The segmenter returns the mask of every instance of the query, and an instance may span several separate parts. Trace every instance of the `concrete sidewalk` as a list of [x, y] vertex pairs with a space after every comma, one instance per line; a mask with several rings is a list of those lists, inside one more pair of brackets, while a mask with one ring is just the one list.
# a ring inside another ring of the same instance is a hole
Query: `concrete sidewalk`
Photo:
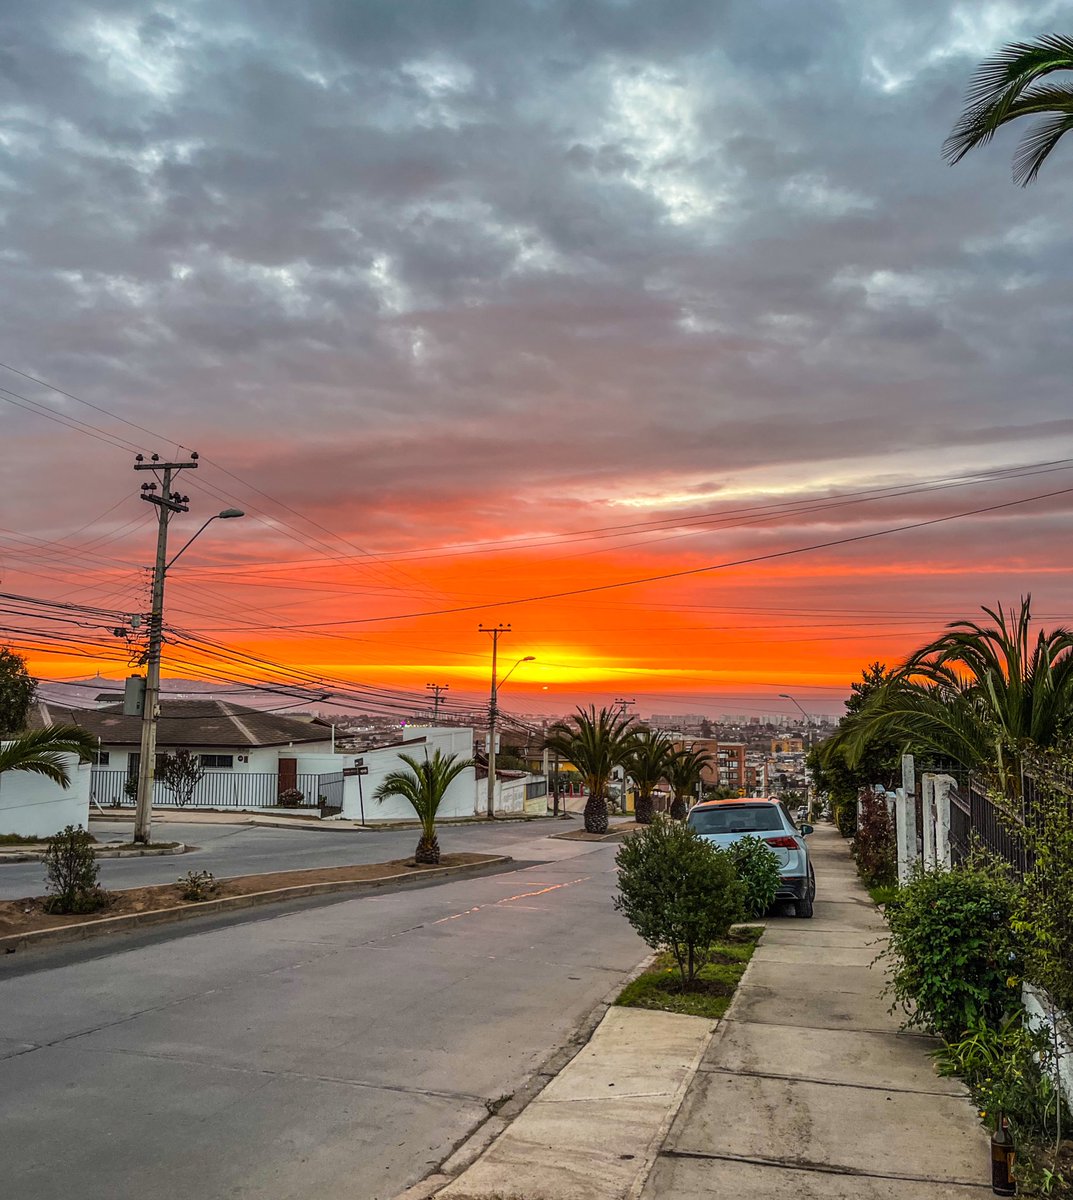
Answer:
[[718, 1036], [704, 1058], [641, 1195], [646, 1199], [698, 1200], [719, 1195], [745, 1200], [832, 1200], [951, 1200], [990, 1195], [988, 1142], [965, 1090], [955, 1081], [938, 1078], [929, 1059], [930, 1039], [899, 1032], [899, 1020], [887, 1012], [881, 967], [870, 965], [881, 947], [885, 924], [858, 880], [846, 844], [830, 826], [819, 826], [811, 839], [818, 888], [814, 920], [771, 919]]

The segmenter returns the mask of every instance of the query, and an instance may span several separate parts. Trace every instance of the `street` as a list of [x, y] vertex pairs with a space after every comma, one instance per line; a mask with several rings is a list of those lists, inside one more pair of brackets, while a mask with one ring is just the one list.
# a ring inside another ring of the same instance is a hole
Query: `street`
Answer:
[[[184, 823], [157, 822], [153, 837], [160, 841], [179, 841], [198, 849], [184, 855], [100, 860], [100, 881], [105, 888], [126, 888], [173, 882], [188, 871], [210, 871], [219, 878], [267, 872], [385, 861], [412, 855], [419, 836], [419, 829], [341, 831], [260, 827], [247, 824]], [[531, 821], [439, 826], [438, 835], [443, 852], [500, 852], [502, 846], [530, 840], [539, 847], [549, 834], [580, 827], [580, 821]], [[0, 863], [0, 899], [12, 899], [44, 893], [44, 866], [40, 863]], [[132, 830], [131, 821], [94, 821], [90, 830], [101, 843], [118, 838], [129, 842]], [[542, 852], [529, 851], [528, 858], [539, 858]]]
[[[512, 834], [499, 848], [535, 865], [488, 877], [341, 901], [275, 916], [262, 913], [199, 932], [185, 925], [157, 931], [152, 938], [9, 957], [0, 968], [0, 1155], [19, 1200], [61, 1200], [76, 1182], [81, 1200], [169, 1200], [187, 1193], [208, 1200], [228, 1198], [385, 1200], [425, 1174], [485, 1118], [489, 1105], [514, 1092], [645, 955], [645, 947], [612, 907], [615, 845], [548, 840], [525, 827], [482, 829], [485, 835]], [[367, 857], [391, 857], [414, 840], [410, 830], [390, 835], [356, 835]], [[443, 829], [448, 845], [475, 846], [474, 829]], [[331, 852], [337, 836], [284, 834]], [[163, 859], [170, 878], [184, 859]]]

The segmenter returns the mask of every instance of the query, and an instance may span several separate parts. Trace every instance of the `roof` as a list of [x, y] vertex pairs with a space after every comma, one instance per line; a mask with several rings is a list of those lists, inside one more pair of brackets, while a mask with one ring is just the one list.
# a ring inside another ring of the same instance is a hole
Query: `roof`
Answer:
[[[330, 738], [331, 724], [319, 718], [301, 718], [266, 712], [217, 699], [197, 700], [161, 700], [157, 739], [161, 748], [186, 746], [253, 748], [325, 741]], [[79, 709], [41, 701], [31, 711], [28, 728], [32, 729], [54, 724], [74, 724], [84, 729], [106, 746], [140, 745], [141, 717], [124, 715], [121, 703], [92, 710]]]
[[730, 797], [719, 799], [715, 799], [704, 801], [694, 806], [698, 808], [705, 807], [717, 807], [725, 805], [732, 805], [737, 806], [753, 804], [761, 804], [776, 805], [780, 803], [777, 799], [768, 797]]

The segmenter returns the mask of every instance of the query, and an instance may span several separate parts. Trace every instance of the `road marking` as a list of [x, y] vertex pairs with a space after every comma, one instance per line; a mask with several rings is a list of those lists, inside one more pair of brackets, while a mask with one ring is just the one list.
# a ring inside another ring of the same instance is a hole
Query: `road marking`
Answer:
[[453, 921], [477, 913], [486, 908], [508, 904], [517, 901], [547, 894], [554, 891], [567, 888], [590, 880], [593, 876], [585, 876], [565, 883], [555, 884], [533, 891], [525, 892], [510, 896], [488, 904], [478, 905], [463, 911], [440, 918], [432, 922], [433, 925]]

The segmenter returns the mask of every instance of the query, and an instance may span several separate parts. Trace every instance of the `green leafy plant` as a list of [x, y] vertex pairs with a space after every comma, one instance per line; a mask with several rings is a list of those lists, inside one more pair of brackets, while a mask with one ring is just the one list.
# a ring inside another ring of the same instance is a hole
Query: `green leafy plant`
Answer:
[[779, 859], [770, 847], [759, 837], [748, 836], [735, 841], [727, 850], [743, 887], [743, 904], [746, 917], [760, 917], [771, 908], [781, 881]]
[[732, 923], [741, 919], [744, 909], [744, 891], [730, 856], [697, 835], [691, 827], [658, 815], [650, 825], [623, 844], [615, 857], [619, 872], [619, 892], [614, 903], [650, 947], [670, 952], [678, 968], [683, 989], [689, 987], [709, 958], [712, 943], [725, 937]]
[[162, 784], [172, 790], [177, 805], [180, 809], [189, 803], [197, 786], [205, 776], [206, 770], [201, 761], [200, 756], [191, 754], [187, 749], [179, 749], [172, 753], [165, 753], [157, 766], [156, 775]]
[[907, 1014], [906, 1026], [928, 1028], [948, 1040], [955, 1040], [980, 1023], [994, 1024], [1017, 1004], [1021, 970], [1018, 940], [1010, 924], [1018, 901], [1015, 887], [998, 869], [972, 863], [952, 869], [919, 870], [887, 903], [885, 912], [891, 935], [884, 955], [892, 966], [888, 989], [893, 998], [892, 1010], [901, 1006]]
[[866, 886], [870, 888], [889, 886], [897, 881], [897, 848], [895, 827], [885, 800], [870, 789], [862, 791], [856, 835], [853, 842], [853, 851], [859, 873]]
[[598, 712], [593, 705], [586, 708], [579, 707], [571, 716], [550, 726], [544, 746], [576, 769], [588, 793], [584, 814], [585, 830], [590, 833], [605, 834], [608, 828], [608, 790], [614, 768], [624, 764], [631, 751], [634, 739], [629, 716], [617, 708], [601, 708]]
[[177, 881], [181, 891], [181, 895], [184, 900], [192, 902], [202, 902], [208, 900], [217, 889], [218, 885], [214, 875], [209, 871], [191, 871]]
[[977, 1020], [962, 1038], [944, 1045], [933, 1053], [939, 1075], [957, 1075], [964, 1079], [985, 1123], [993, 1131], [1000, 1113], [1007, 1117], [1019, 1149], [1042, 1140], [1054, 1140], [1068, 1123], [1054, 1068], [1054, 1049], [1047, 1029], [1025, 1026], [1023, 1009], [1017, 1008], [993, 1027]]
[[403, 753], [398, 756], [407, 766], [409, 770], [389, 772], [374, 792], [374, 799], [381, 802], [390, 797], [401, 797], [411, 805], [421, 825], [421, 835], [415, 851], [415, 862], [422, 865], [437, 865], [440, 861], [440, 848], [436, 834], [436, 818], [439, 807], [453, 781], [474, 763], [469, 759], [459, 759], [453, 754], [445, 755], [437, 748], [431, 758], [426, 754], [422, 761]]
[[80, 826], [67, 825], [64, 830], [50, 839], [44, 858], [47, 889], [51, 894], [45, 905], [47, 911], [54, 913], [88, 913], [105, 906], [111, 897], [98, 886], [99, 866], [93, 850], [94, 838]]

